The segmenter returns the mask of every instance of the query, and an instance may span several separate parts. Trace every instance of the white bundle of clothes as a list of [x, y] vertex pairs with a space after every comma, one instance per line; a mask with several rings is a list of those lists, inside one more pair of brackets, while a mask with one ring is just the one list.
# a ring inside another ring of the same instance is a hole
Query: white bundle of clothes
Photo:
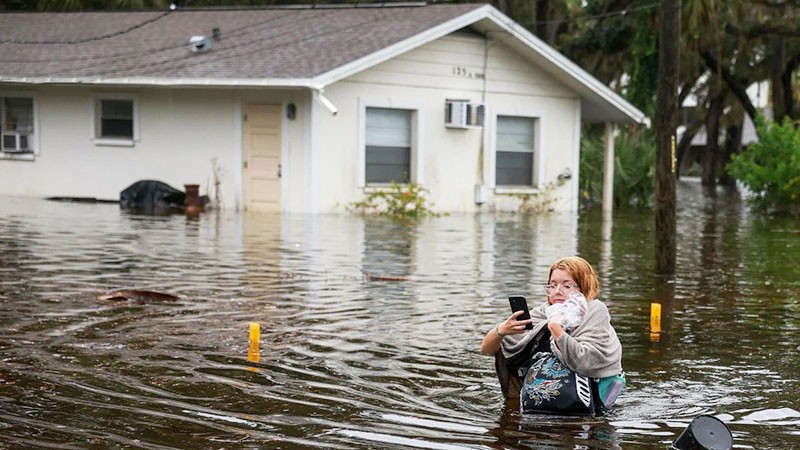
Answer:
[[558, 320], [564, 328], [569, 333], [581, 323], [588, 308], [588, 304], [584, 295], [580, 292], [575, 291], [570, 293], [563, 303], [555, 303], [547, 306], [545, 310], [548, 321]]

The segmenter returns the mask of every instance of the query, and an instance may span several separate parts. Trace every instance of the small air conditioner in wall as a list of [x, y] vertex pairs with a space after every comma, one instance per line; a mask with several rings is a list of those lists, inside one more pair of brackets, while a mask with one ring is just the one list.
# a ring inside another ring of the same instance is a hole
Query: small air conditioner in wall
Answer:
[[471, 126], [480, 127], [484, 126], [485, 114], [485, 106], [481, 104], [470, 104], [470, 114], [468, 120]]
[[485, 109], [484, 105], [473, 104], [466, 100], [446, 100], [445, 117], [445, 123], [446, 127], [451, 128], [466, 129], [472, 127], [479, 127], [484, 125], [484, 113]]
[[25, 152], [29, 151], [28, 135], [18, 133], [11, 132], [7, 133], [2, 133], [2, 151], [7, 152]]

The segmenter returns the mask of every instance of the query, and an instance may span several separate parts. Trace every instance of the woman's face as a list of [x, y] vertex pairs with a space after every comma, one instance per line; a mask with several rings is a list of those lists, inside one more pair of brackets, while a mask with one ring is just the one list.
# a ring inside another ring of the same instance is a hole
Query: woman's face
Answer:
[[548, 285], [551, 292], [548, 296], [548, 303], [552, 304], [557, 303], [562, 303], [571, 291], [580, 291], [578, 285], [572, 277], [569, 272], [561, 269], [554, 269], [551, 275]]

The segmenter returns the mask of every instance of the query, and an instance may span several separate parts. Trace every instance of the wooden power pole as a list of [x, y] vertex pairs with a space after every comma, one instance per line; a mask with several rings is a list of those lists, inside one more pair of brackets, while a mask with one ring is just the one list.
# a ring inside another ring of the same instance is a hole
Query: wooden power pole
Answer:
[[655, 115], [656, 139], [656, 171], [655, 254], [657, 275], [671, 275], [675, 274], [676, 254], [676, 139], [675, 133], [677, 128], [680, 24], [681, 0], [661, 0], [661, 21], [659, 37], [657, 104]]

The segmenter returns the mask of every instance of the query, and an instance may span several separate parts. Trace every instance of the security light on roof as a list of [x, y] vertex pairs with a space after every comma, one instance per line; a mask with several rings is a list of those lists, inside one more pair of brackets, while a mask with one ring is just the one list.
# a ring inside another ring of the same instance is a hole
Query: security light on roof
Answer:
[[190, 39], [190, 47], [193, 52], [205, 52], [211, 49], [212, 45], [212, 40], [205, 36], [192, 36]]

